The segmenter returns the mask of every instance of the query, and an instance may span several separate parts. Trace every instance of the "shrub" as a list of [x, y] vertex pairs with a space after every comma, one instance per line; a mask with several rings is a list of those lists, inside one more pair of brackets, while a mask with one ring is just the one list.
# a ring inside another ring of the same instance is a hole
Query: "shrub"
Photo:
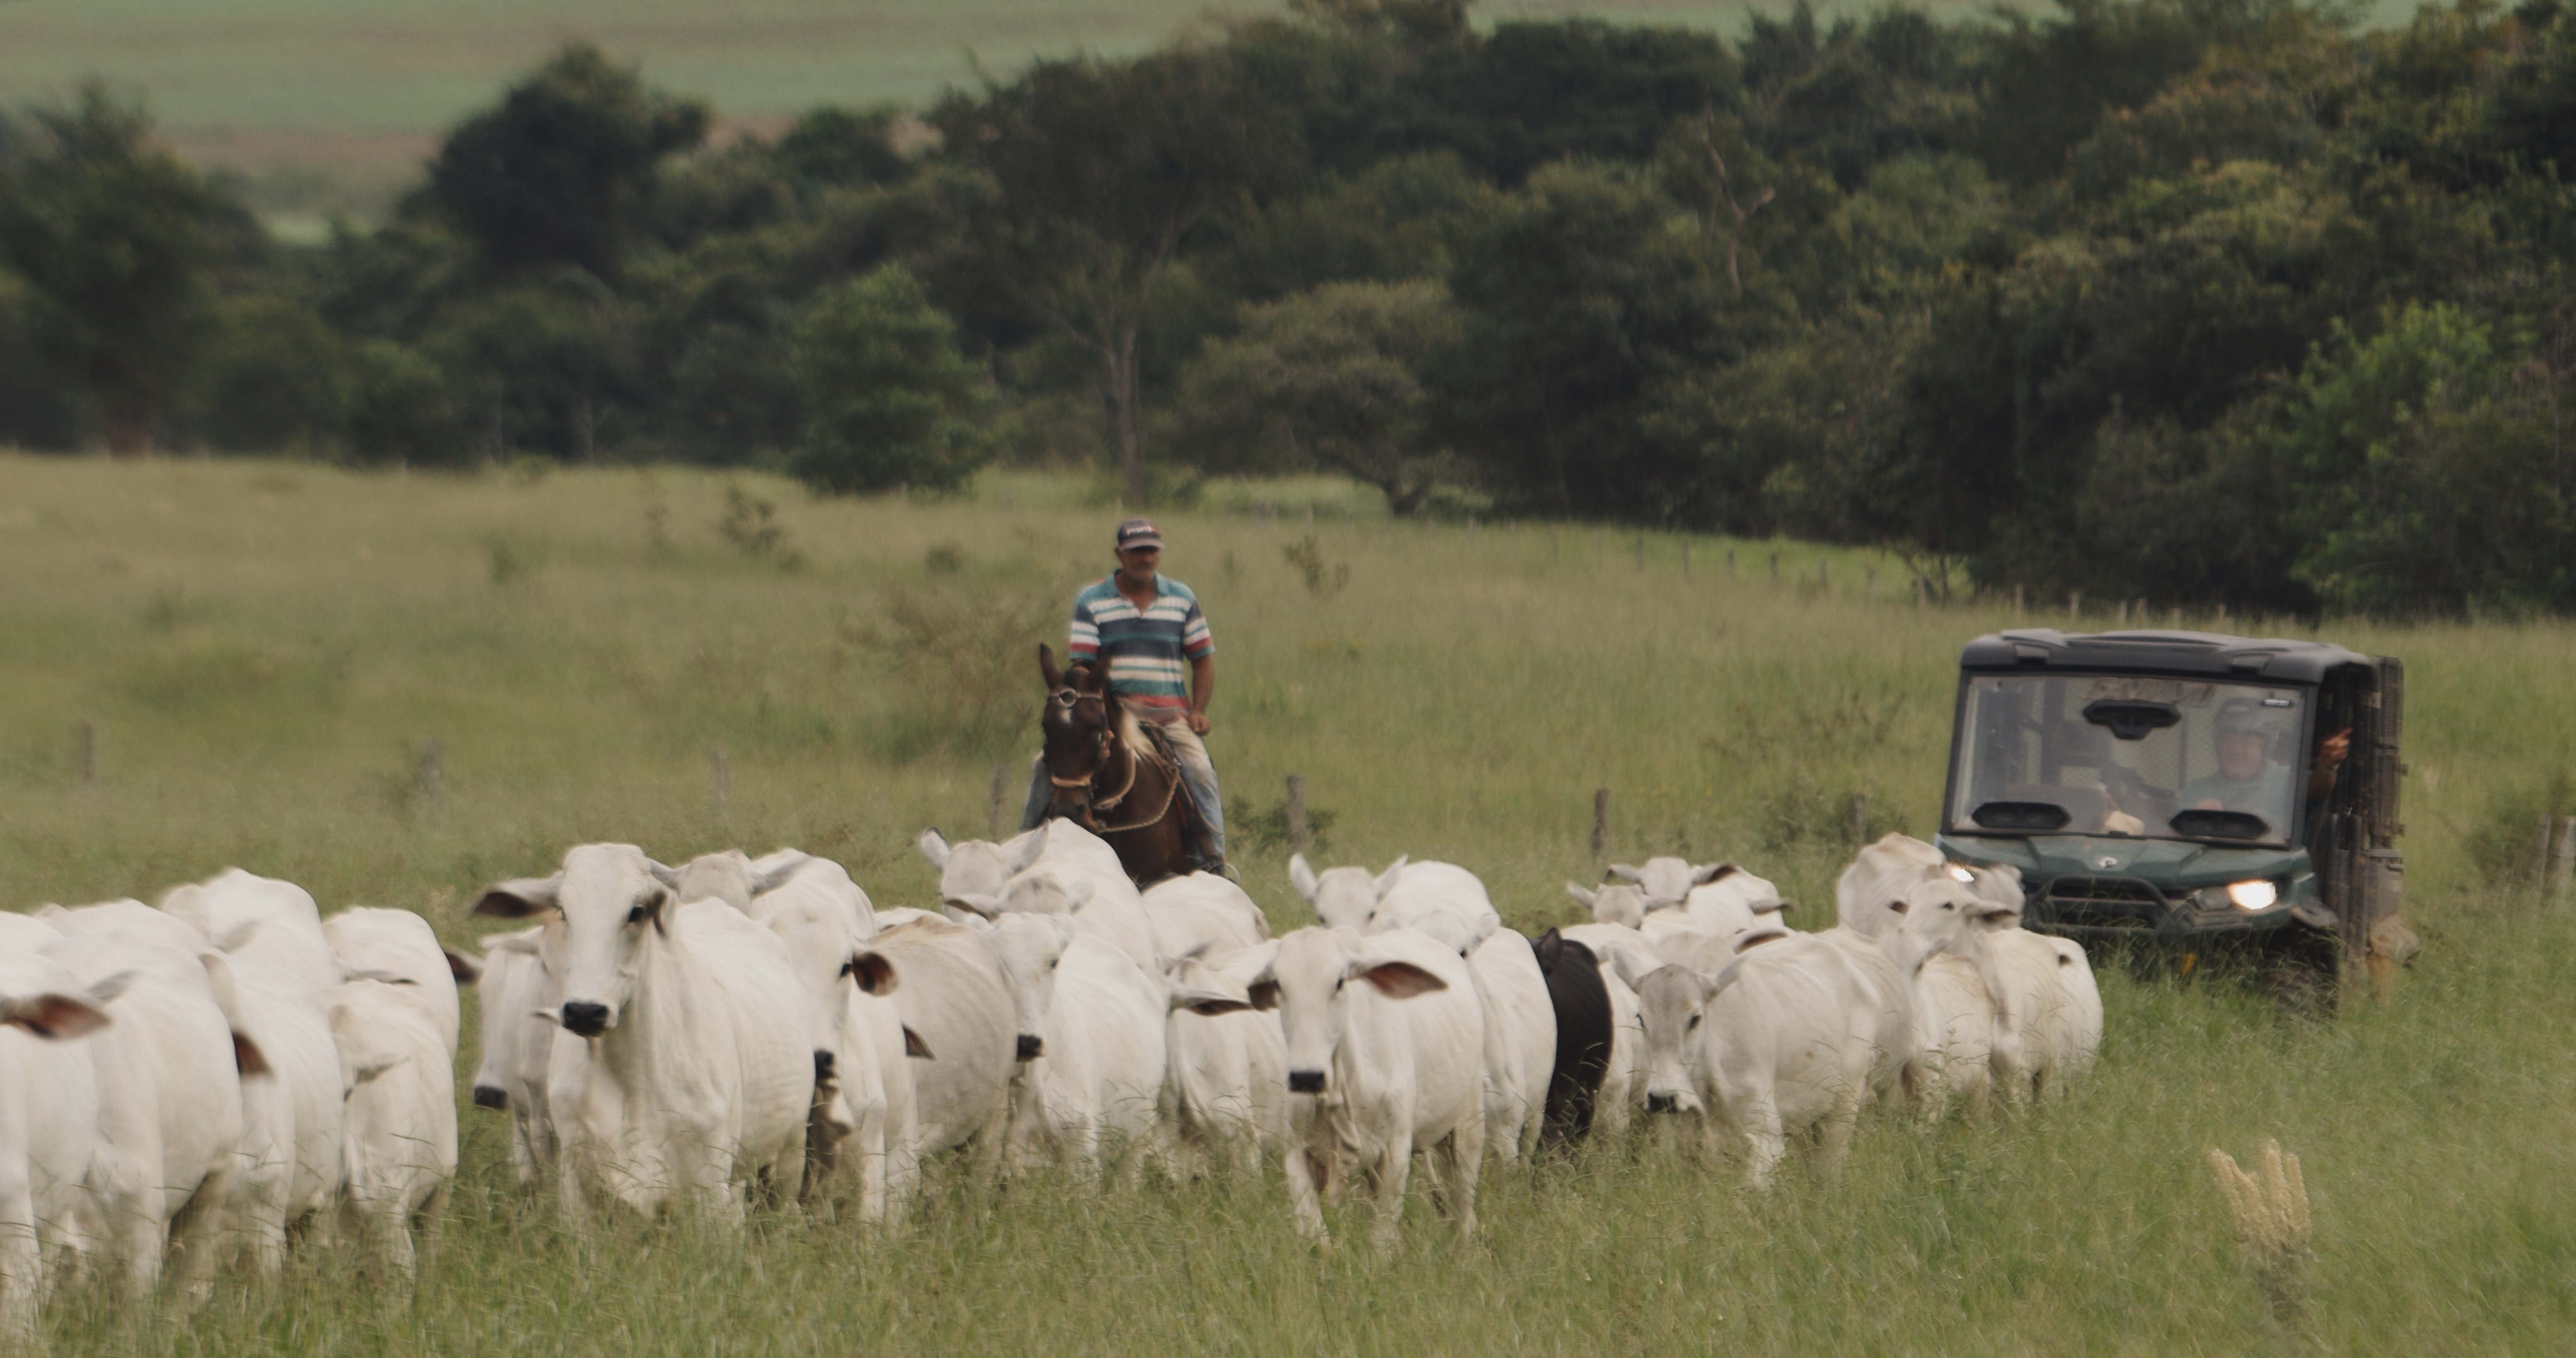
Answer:
[[957, 350], [952, 321], [932, 305], [918, 280], [899, 265], [889, 265], [816, 296], [796, 327], [793, 365], [807, 411], [803, 442], [791, 457], [791, 471], [810, 488], [826, 494], [867, 494], [902, 486], [934, 492], [955, 491], [982, 465], [988, 453], [981, 420], [990, 398], [984, 375]]

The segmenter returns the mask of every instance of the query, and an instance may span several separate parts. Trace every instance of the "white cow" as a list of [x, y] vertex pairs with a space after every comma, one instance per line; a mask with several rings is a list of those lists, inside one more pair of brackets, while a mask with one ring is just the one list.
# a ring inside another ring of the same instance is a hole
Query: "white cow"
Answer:
[[2024, 895], [2018, 869], [2006, 867], [1971, 869], [1971, 886], [1981, 905], [1963, 922], [1954, 914], [1926, 918], [1925, 927], [1937, 935], [1939, 950], [1968, 956], [1997, 997], [1996, 1074], [2009, 1100], [2063, 1093], [2068, 1082], [2088, 1073], [2097, 1058], [2104, 1021], [2099, 989], [2082, 947], [2071, 940], [2036, 935], [2020, 926]]
[[1746, 1142], [1748, 1185], [1765, 1187], [1784, 1152], [1786, 1133], [1821, 1124], [1828, 1162], [1841, 1159], [1869, 1079], [1876, 1020], [1870, 986], [1838, 947], [1810, 936], [1764, 930], [1733, 941], [1714, 940], [1695, 967], [1669, 965], [1626, 977], [1639, 996], [1648, 1053], [1647, 1107], [1651, 1113], [1701, 1113], [1707, 1141], [1714, 1149], [1724, 1126]]
[[1198, 1156], [1214, 1155], [1241, 1172], [1257, 1174], [1261, 1153], [1282, 1148], [1287, 1131], [1286, 1055], [1283, 1035], [1274, 1015], [1250, 1009], [1246, 979], [1259, 960], [1247, 950], [1220, 956], [1202, 948], [1166, 961], [1163, 969], [1172, 1004], [1166, 1038], [1171, 1060], [1164, 1093], [1164, 1119], [1175, 1135], [1175, 1169], [1194, 1172]]
[[414, 1273], [413, 1223], [432, 1224], [456, 1169], [458, 1132], [452, 1056], [447, 1037], [410, 984], [361, 979], [345, 983], [324, 994], [346, 1088], [346, 1192], [341, 1211], [360, 1237], [371, 1240], [406, 1279]]
[[411, 911], [389, 908], [353, 907], [321, 920], [324, 936], [345, 978], [398, 982], [403, 988], [398, 995], [421, 1008], [440, 1034], [452, 1065], [460, 1039], [460, 1007], [453, 968], [428, 921]]
[[478, 914], [517, 919], [553, 909], [563, 916], [565, 965], [559, 1017], [567, 1036], [585, 1041], [587, 1060], [565, 1061], [562, 1041], [549, 1056], [549, 1104], [562, 1145], [562, 1181], [567, 1210], [582, 1214], [593, 1189], [649, 1214], [670, 1202], [686, 1203], [729, 1225], [743, 1220], [742, 1184], [765, 1182], [773, 1193], [792, 1194], [801, 1177], [814, 1068], [795, 973], [778, 938], [720, 901], [678, 903], [641, 850], [629, 845], [583, 845], [569, 851], [558, 874], [488, 887], [473, 909]]
[[961, 918], [997, 922], [1009, 913], [1067, 916], [1081, 920], [1087, 931], [1125, 954], [1140, 970], [1156, 970], [1161, 956], [1154, 921], [1132, 883], [1122, 875], [1113, 879], [1051, 858], [1042, 858], [1007, 882], [998, 897], [965, 893], [946, 898], [945, 904]]
[[219, 957], [201, 961], [201, 944], [181, 948], [159, 938], [102, 927], [109, 921], [65, 915], [66, 935], [43, 946], [44, 955], [66, 967], [93, 999], [116, 990], [105, 1008], [113, 1023], [81, 1044], [95, 1066], [100, 1104], [94, 1179], [110, 1238], [136, 1292], [148, 1295], [160, 1276], [166, 1246], [177, 1238], [185, 1290], [193, 1301], [210, 1296], [218, 1241], [238, 1164], [243, 1127], [241, 1072], [265, 1070], [253, 1043], [234, 1035], [224, 1009], [231, 1004], [229, 966]]
[[1051, 855], [1097, 876], [1125, 879], [1125, 869], [1107, 843], [1071, 821], [1054, 820], [1002, 842], [970, 841], [950, 845], [936, 828], [926, 829], [916, 844], [926, 861], [941, 873], [940, 892], [943, 900], [961, 896], [997, 896], [1009, 879], [1034, 864], [1043, 853]]
[[550, 967], [545, 954], [551, 950], [560, 962], [562, 926], [559, 917], [549, 917], [548, 923], [515, 933], [484, 936], [479, 942], [485, 953], [479, 960], [449, 952], [451, 969], [477, 987], [482, 1056], [471, 1087], [475, 1106], [504, 1112], [510, 1119], [512, 1165], [523, 1188], [556, 1166], [557, 1141], [548, 1101], [550, 1054], [561, 1028], [556, 1017], [563, 998], [557, 970]]
[[1911, 986], [1882, 942], [1842, 924], [1816, 933], [1815, 937], [1840, 948], [1869, 985], [1876, 1016], [1870, 1084], [1872, 1098], [1882, 1100], [1906, 1096], [1919, 1091], [1921, 1051], [1917, 1034], [1916, 1004]]
[[[1641, 929], [1648, 911], [1648, 896], [1644, 888], [1631, 884], [1610, 884], [1591, 889], [1569, 881], [1564, 884], [1568, 894], [1589, 909], [1595, 922], [1616, 925], [1632, 929]], [[1682, 898], [1677, 896], [1665, 904], [1679, 904]]]
[[1162, 958], [1176, 958], [1202, 947], [1218, 954], [1255, 946], [1270, 936], [1267, 920], [1258, 906], [1238, 884], [1214, 873], [1195, 872], [1162, 880], [1140, 893]]
[[1134, 1153], [1160, 1159], [1164, 1083], [1168, 1074], [1168, 987], [1159, 975], [1148, 978], [1125, 954], [1064, 916], [1013, 912], [1003, 915], [994, 927], [995, 941], [1012, 993], [1019, 1070], [1014, 1079], [1011, 1143], [1022, 1152], [1052, 1149], [1083, 1172]]
[[1902, 916], [1901, 903], [1910, 891], [1929, 876], [1949, 867], [1940, 851], [1932, 845], [1893, 831], [1863, 848], [1837, 880], [1836, 891], [1839, 924], [1876, 939], [1897, 928]]
[[1642, 867], [1613, 863], [1608, 868], [1609, 873], [1637, 886], [1643, 895], [1664, 905], [1679, 904], [1695, 888], [1741, 871], [1735, 864], [1722, 862], [1695, 865], [1680, 857], [1661, 856], [1648, 859]]
[[1555, 1013], [1545, 978], [1529, 939], [1514, 930], [1498, 929], [1466, 954], [1485, 1018], [1484, 1057], [1486, 1072], [1486, 1149], [1506, 1162], [1535, 1153], [1544, 1118], [1545, 1104], [1557, 1046]]
[[1349, 928], [1367, 933], [1402, 927], [1419, 927], [1431, 915], [1451, 915], [1466, 931], [1468, 938], [1481, 942], [1502, 924], [1479, 878], [1462, 867], [1437, 861], [1412, 862], [1405, 856], [1374, 877], [1361, 867], [1339, 867], [1316, 873], [1301, 853], [1291, 856], [1289, 871], [1293, 887], [1315, 907], [1319, 921], [1329, 928]]
[[873, 934], [873, 916], [835, 887], [848, 881], [835, 864], [824, 871], [798, 875], [815, 879], [807, 888], [788, 883], [754, 898], [758, 921], [783, 941], [804, 993], [815, 1083], [808, 1133], [805, 1194], [833, 1196], [844, 1177], [855, 1182], [862, 1221], [898, 1220], [916, 1184], [920, 1150], [918, 1105], [901, 1020], [891, 997], [900, 983], [893, 964], [863, 950], [862, 920]]
[[998, 1155], [1007, 1125], [1009, 1085], [1014, 1071], [1014, 1025], [1011, 993], [989, 927], [959, 925], [938, 917], [921, 914], [881, 929], [853, 960], [855, 969], [868, 972], [871, 956], [889, 964], [901, 987], [890, 997], [904, 1031], [921, 1058], [910, 1067], [915, 1085], [919, 1143], [926, 1153], [973, 1145], [979, 1155]]
[[[1921, 1102], [1926, 1112], [1937, 1115], [1964, 1099], [1972, 1109], [1982, 1107], [1994, 1085], [1997, 1067], [2015, 1063], [1997, 1053], [1997, 1038], [2010, 1032], [1982, 955], [1975, 951], [1969, 934], [1975, 918], [1987, 908], [1963, 872], [1943, 863], [1917, 866], [1915, 880], [1882, 909], [1896, 924], [1879, 939], [1913, 989], [1922, 1079]], [[1867, 920], [1878, 913], [1866, 903], [1903, 884], [1880, 878], [1858, 916]]]
[[345, 1174], [345, 1082], [322, 993], [342, 983], [342, 967], [332, 954], [312, 897], [293, 884], [230, 868], [205, 882], [175, 887], [163, 897], [162, 912], [198, 931], [197, 947], [212, 946], [224, 954], [232, 982], [235, 1028], [252, 1040], [269, 1072], [241, 1083], [244, 1123], [231, 1212], [261, 1272], [272, 1273], [282, 1266], [289, 1230], [312, 1218], [328, 1233]]
[[320, 913], [311, 895], [295, 883], [261, 877], [238, 868], [230, 868], [201, 883], [182, 884], [165, 893], [159, 908], [197, 929], [206, 940], [236, 960], [251, 959], [260, 962], [277, 978], [316, 992], [342, 983], [343, 971], [322, 928]]
[[1330, 1247], [1320, 1202], [1339, 1199], [1357, 1174], [1365, 1176], [1375, 1205], [1373, 1239], [1382, 1250], [1395, 1248], [1411, 1158], [1417, 1149], [1432, 1155], [1443, 1207], [1455, 1217], [1462, 1238], [1474, 1235], [1474, 1193], [1483, 1150], [1482, 1013], [1466, 963], [1445, 945], [1416, 930], [1400, 929], [1366, 936], [1347, 928], [1307, 927], [1260, 946], [1249, 992], [1257, 1008], [1278, 1008], [1288, 1056], [1291, 1130], [1284, 1165], [1299, 1229], [1309, 1240]]
[[[100, 1106], [93, 1058], [77, 1040], [110, 1024], [101, 999], [89, 993], [66, 967], [20, 945], [26, 937], [13, 932], [0, 956], [0, 1340], [21, 1347], [33, 1345], [37, 1312], [50, 1288], [56, 1261], [67, 1251], [93, 1249], [100, 1210], [88, 1181], [97, 1146]], [[13, 914], [7, 918], [38, 928], [34, 921]]]

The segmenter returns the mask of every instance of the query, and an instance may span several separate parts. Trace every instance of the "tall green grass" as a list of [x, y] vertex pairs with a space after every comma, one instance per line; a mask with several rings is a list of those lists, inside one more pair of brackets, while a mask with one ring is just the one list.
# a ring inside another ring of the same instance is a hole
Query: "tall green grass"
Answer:
[[[1040, 1178], [988, 1192], [943, 1173], [911, 1229], [874, 1241], [823, 1214], [760, 1220], [746, 1241], [621, 1221], [585, 1239], [512, 1183], [498, 1118], [467, 1108], [465, 1162], [443, 1237], [408, 1293], [346, 1251], [304, 1251], [279, 1285], [233, 1283], [193, 1318], [76, 1288], [48, 1321], [63, 1352], [620, 1354], [1067, 1349], [1089, 1352], [2049, 1351], [2551, 1349], [2568, 1330], [2576, 1252], [2576, 1066], [2556, 1017], [2576, 971], [2576, 923], [2535, 901], [2528, 873], [2537, 817], [2569, 806], [2569, 628], [2332, 624], [2326, 636], [2409, 661], [2409, 912], [2430, 944], [2393, 1004], [2352, 1003], [2334, 1023], [2286, 1027], [2242, 988], [2104, 969], [2109, 1028], [2101, 1071], [2063, 1106], [1928, 1130], [1873, 1120], [1838, 1177], [1801, 1167], [1766, 1197], [1739, 1194], [1735, 1170], [1662, 1145], [1597, 1146], [1570, 1162], [1487, 1174], [1477, 1243], [1451, 1244], [1417, 1197], [1404, 1255], [1315, 1257], [1295, 1243], [1277, 1179], [1103, 1191]], [[363, 477], [290, 464], [5, 460], [0, 485], [0, 903], [145, 895], [232, 863], [304, 882], [325, 902], [405, 905], [470, 944], [462, 903], [485, 880], [543, 870], [572, 842], [627, 838], [663, 857], [791, 843], [843, 859], [882, 905], [927, 904], [934, 878], [908, 846], [923, 824], [982, 835], [997, 762], [1016, 812], [1035, 696], [1031, 643], [1058, 643], [1071, 589], [1106, 569], [1115, 510], [1066, 479], [998, 477], [956, 502], [816, 502], [752, 478], [785, 538], [755, 557], [725, 538], [728, 479], [666, 469], [505, 478]], [[1777, 543], [1675, 540], [1574, 527], [1388, 524], [1345, 487], [1215, 486], [1199, 511], [1163, 514], [1170, 569], [1206, 602], [1221, 657], [1212, 747], [1230, 795], [1266, 810], [1292, 771], [1333, 820], [1328, 860], [1380, 865], [1402, 851], [1474, 867], [1518, 928], [1572, 918], [1560, 881], [1598, 878], [1588, 846], [1594, 789], [1612, 789], [1612, 856], [1733, 856], [1778, 881], [1821, 924], [1863, 794], [1869, 833], [1932, 828], [1960, 641], [2011, 620], [2011, 606], [1918, 607], [1893, 562]], [[2271, 1135], [2303, 1156], [2317, 1226], [2305, 1306], [2280, 1313], [2238, 1253], [2201, 1155]], [[1237, 855], [1277, 926], [1300, 922], [1276, 847]], [[1348, 583], [1312, 591], [1282, 549], [1309, 535]], [[97, 779], [83, 781], [81, 723], [97, 730]], [[428, 740], [442, 750], [435, 796], [418, 776]]]

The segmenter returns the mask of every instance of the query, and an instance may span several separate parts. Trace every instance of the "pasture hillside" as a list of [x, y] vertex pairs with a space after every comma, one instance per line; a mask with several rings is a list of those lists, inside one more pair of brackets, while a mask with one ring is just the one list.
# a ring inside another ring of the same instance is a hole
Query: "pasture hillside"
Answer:
[[[985, 1193], [942, 1173], [912, 1227], [872, 1242], [823, 1213], [757, 1219], [747, 1242], [631, 1222], [580, 1238], [511, 1180], [499, 1118], [467, 1107], [464, 1164], [443, 1233], [407, 1294], [346, 1253], [305, 1249], [274, 1287], [229, 1279], [203, 1313], [132, 1307], [109, 1285], [75, 1287], [48, 1318], [61, 1353], [1526, 1352], [2048, 1352], [2554, 1350], [2575, 1327], [2576, 1068], [2562, 1015], [2576, 972], [2576, 922], [2537, 903], [2527, 878], [2537, 817], [2572, 810], [2569, 628], [2556, 624], [2395, 627], [2334, 620], [2320, 634], [2409, 662], [2409, 912], [2429, 944], [2393, 1004], [2356, 1001], [2330, 1023], [2285, 1025], [2240, 986], [2102, 968], [2109, 1029], [2100, 1072], [2063, 1105], [1924, 1131], [1873, 1118], [1839, 1176], [1796, 1165], [1766, 1197], [1668, 1145], [1601, 1146], [1533, 1171], [1488, 1171], [1476, 1245], [1448, 1242], [1418, 1199], [1402, 1258], [1315, 1257], [1295, 1242], [1278, 1179], [1101, 1191], [1041, 1176]], [[954, 502], [810, 501], [779, 481], [664, 469], [370, 476], [289, 463], [4, 459], [0, 458], [0, 894], [10, 907], [141, 894], [233, 864], [305, 883], [323, 903], [404, 905], [471, 947], [463, 905], [489, 879], [543, 871], [575, 841], [631, 839], [667, 861], [716, 847], [794, 844], [844, 860], [881, 905], [927, 905], [933, 878], [908, 843], [924, 824], [982, 834], [998, 760], [1016, 806], [1036, 693], [1029, 643], [1060, 640], [1065, 596], [1106, 566], [1110, 508], [1069, 479], [991, 476]], [[1613, 789], [1612, 855], [1732, 856], [1775, 878], [1819, 926], [1864, 793], [1871, 833], [1932, 828], [1958, 642], [2011, 620], [2011, 605], [1918, 606], [1894, 562], [1778, 542], [1672, 539], [1541, 526], [1388, 523], [1344, 486], [1220, 484], [1202, 509], [1162, 514], [1172, 570], [1206, 601], [1222, 657], [1211, 747], [1234, 800], [1244, 880], [1281, 928], [1301, 921], [1272, 839], [1283, 776], [1302, 773], [1334, 863], [1441, 857], [1474, 867], [1517, 928], [1573, 918], [1560, 882], [1598, 878], [1587, 844], [1594, 788]], [[2304, 1158], [2315, 1258], [2286, 1274], [2249, 1268], [2202, 1158], [2274, 1136]]]

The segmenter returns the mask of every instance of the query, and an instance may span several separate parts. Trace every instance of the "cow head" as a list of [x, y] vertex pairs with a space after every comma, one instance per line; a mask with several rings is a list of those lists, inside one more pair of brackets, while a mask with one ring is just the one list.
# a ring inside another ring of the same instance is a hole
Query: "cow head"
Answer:
[[1596, 922], [1623, 925], [1630, 928], [1641, 927], [1649, 906], [1648, 894], [1643, 887], [1627, 884], [1612, 884], [1589, 890], [1573, 882], [1566, 882], [1566, 889], [1571, 896], [1589, 908]]
[[1643, 1095], [1649, 1113], [1706, 1113], [1690, 1069], [1705, 1065], [1709, 1057], [1693, 1060], [1712, 1036], [1707, 1029], [1710, 1004], [1738, 977], [1741, 957], [1730, 960], [1712, 975], [1683, 965], [1649, 965], [1625, 949], [1613, 953], [1613, 966], [1636, 994], [1643, 1037], [1645, 1077]]
[[768, 914], [761, 922], [785, 942], [790, 964], [798, 979], [804, 1020], [815, 1065], [817, 1107], [832, 1105], [839, 1092], [837, 1062], [843, 1044], [851, 986], [852, 960], [860, 941], [851, 915], [833, 903], [820, 900], [795, 900]]
[[1961, 880], [1967, 873], [1944, 865], [1925, 869], [1893, 907], [1901, 921], [1889, 940], [1889, 951], [1904, 975], [1914, 976], [1935, 953], [1947, 953], [1982, 962], [1983, 952], [1977, 939], [1980, 931], [2001, 926], [1996, 916], [2018, 923], [2019, 899], [2006, 906], [1978, 889], [1972, 880]]
[[951, 845], [935, 828], [926, 830], [916, 844], [926, 861], [941, 872], [940, 887], [943, 900], [962, 896], [997, 896], [1010, 878], [1030, 864], [1045, 845], [1044, 830], [1026, 832], [1005, 842], [968, 841]]
[[1204, 1017], [1215, 1017], [1253, 1008], [1247, 989], [1207, 962], [1208, 945], [1202, 944], [1179, 957], [1158, 957], [1158, 965], [1165, 987], [1169, 1012], [1185, 1011]]
[[1331, 1073], [1354, 1014], [1354, 999], [1362, 987], [1388, 999], [1401, 1000], [1447, 988], [1446, 981], [1415, 963], [1380, 952], [1355, 930], [1309, 926], [1248, 951], [1266, 954], [1267, 960], [1252, 977], [1248, 992], [1256, 1007], [1279, 1009], [1286, 1046], [1289, 1091], [1293, 1094], [1330, 1094]]
[[1607, 868], [1610, 874], [1640, 888], [1646, 898], [1675, 903], [1681, 901], [1693, 887], [1718, 880], [1740, 870], [1735, 864], [1722, 862], [1695, 865], [1680, 857], [1661, 856], [1648, 859], [1642, 867], [1613, 863]]
[[994, 926], [995, 943], [1012, 996], [1017, 1030], [1016, 1054], [1019, 1061], [1034, 1060], [1044, 1055], [1043, 1039], [1054, 992], [1056, 973], [1074, 937], [1074, 926], [1068, 916], [1007, 911]]
[[666, 935], [678, 901], [669, 881], [677, 875], [630, 844], [580, 845], [566, 853], [562, 870], [551, 878], [517, 880], [486, 889], [472, 913], [518, 919], [553, 910], [562, 918], [563, 999], [555, 1013], [566, 1030], [583, 1037], [596, 1037], [614, 1027], [632, 999], [651, 952]]
[[1387, 870], [1373, 876], [1360, 867], [1336, 867], [1317, 875], [1301, 853], [1292, 856], [1289, 867], [1292, 884], [1315, 907], [1319, 921], [1327, 928], [1345, 928], [1365, 932], [1373, 926], [1379, 902], [1397, 884], [1410, 856], [1399, 857]]

